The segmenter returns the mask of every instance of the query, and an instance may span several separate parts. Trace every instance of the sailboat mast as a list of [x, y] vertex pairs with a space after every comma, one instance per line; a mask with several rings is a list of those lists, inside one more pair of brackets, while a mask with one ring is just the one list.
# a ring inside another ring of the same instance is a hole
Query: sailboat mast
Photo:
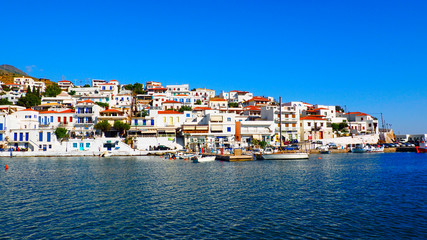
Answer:
[[280, 148], [281, 151], [282, 147], [282, 119], [281, 121], [282, 117], [282, 109], [281, 105], [282, 99], [283, 98], [279, 97], [279, 136]]

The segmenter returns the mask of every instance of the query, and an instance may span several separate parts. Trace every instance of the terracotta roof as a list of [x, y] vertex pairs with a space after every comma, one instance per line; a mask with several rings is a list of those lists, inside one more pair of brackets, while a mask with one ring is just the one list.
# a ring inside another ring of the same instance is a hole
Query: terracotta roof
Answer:
[[310, 105], [312, 106], [313, 105], [305, 102], [302, 102], [303, 104]]
[[167, 88], [152, 88], [148, 89], [148, 91], [162, 90], [167, 90]]
[[371, 116], [365, 113], [361, 113], [356, 116]]
[[76, 110], [69, 109], [65, 110], [58, 113], [74, 113], [75, 111]]
[[91, 100], [86, 100], [78, 102], [79, 103], [95, 103]]
[[164, 111], [158, 111], [158, 114], [183, 114], [183, 113], [176, 111], [170, 110], [166, 110]]
[[178, 103], [182, 104], [183, 103], [176, 101], [169, 100], [162, 102], [162, 104], [167, 103]]
[[245, 93], [249, 93], [246, 91], [233, 90], [231, 91], [230, 92]]
[[101, 113], [121, 113], [123, 112], [115, 109], [108, 109], [100, 112]]
[[208, 101], [228, 101], [226, 99], [220, 98], [212, 98]]
[[265, 101], [269, 102], [270, 100], [266, 98], [262, 97], [253, 97], [253, 98], [245, 102], [256, 101]]
[[114, 79], [109, 81], [110, 82], [115, 81], [113, 82], [118, 82], [118, 81]]
[[194, 107], [193, 109], [194, 111], [209, 110], [213, 110], [209, 107]]
[[321, 120], [325, 121], [327, 120], [319, 117], [305, 116], [306, 117], [301, 117], [300, 120]]
[[62, 80], [57, 82], [66, 82], [73, 83], [70, 81], [66, 80]]
[[243, 108], [244, 110], [257, 111], [261, 111], [261, 107], [255, 106], [248, 106]]
[[54, 111], [42, 111], [38, 113], [43, 114], [55, 114], [59, 112]]

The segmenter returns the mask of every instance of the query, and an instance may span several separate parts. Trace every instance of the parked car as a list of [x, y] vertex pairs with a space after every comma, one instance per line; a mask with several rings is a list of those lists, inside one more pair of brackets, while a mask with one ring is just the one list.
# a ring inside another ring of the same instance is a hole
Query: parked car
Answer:
[[337, 145], [334, 143], [330, 143], [326, 145], [331, 149], [338, 149]]

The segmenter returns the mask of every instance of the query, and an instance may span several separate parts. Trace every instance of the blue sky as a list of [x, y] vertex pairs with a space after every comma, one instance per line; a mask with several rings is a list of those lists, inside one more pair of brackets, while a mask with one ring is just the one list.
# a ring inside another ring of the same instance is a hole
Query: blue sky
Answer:
[[246, 90], [258, 95], [282, 97], [284, 101], [301, 100], [314, 104], [337, 105], [346, 106], [348, 111], [359, 111], [378, 116], [382, 112], [386, 122], [391, 124], [396, 133], [427, 133], [427, 31], [427, 1], [61, 1], [3, 1], [0, 8], [1, 32], [0, 42], [1, 46], [0, 64], [9, 64], [24, 70], [28, 69], [30, 75], [58, 81], [64, 77], [68, 80], [84, 83], [85, 79], [116, 79], [123, 83], [143, 82], [153, 80], [168, 84], [190, 83], [190, 87], [205, 87], [217, 90]]

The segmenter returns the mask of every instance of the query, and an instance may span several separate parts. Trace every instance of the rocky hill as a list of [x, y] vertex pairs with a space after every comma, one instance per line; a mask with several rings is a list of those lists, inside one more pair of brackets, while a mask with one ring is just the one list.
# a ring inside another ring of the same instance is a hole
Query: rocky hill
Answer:
[[5, 64], [2, 65], [0, 65], [0, 81], [7, 84], [9, 83], [13, 83], [14, 79], [14, 77], [20, 77], [24, 76], [29, 77], [35, 80], [36, 81], [40, 81], [45, 82], [46, 86], [53, 84], [55, 83], [53, 82], [48, 79], [42, 79], [44, 78], [39, 79], [28, 75], [26, 73], [19, 69], [13, 66]]

